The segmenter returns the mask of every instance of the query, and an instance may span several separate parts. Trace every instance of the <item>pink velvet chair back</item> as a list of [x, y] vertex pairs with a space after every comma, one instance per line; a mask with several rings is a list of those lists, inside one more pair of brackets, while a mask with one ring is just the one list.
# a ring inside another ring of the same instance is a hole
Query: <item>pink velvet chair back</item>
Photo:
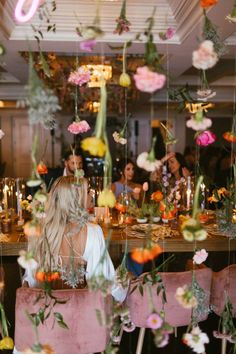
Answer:
[[[191, 309], [185, 309], [179, 304], [175, 297], [176, 289], [185, 285], [191, 285], [192, 277], [192, 271], [186, 271], [184, 272], [167, 272], [159, 273], [163, 281], [165, 287], [167, 302], [164, 307], [165, 311], [166, 321], [171, 325], [175, 327], [184, 326], [189, 324], [191, 319]], [[132, 281], [130, 293], [127, 298], [127, 302], [130, 309], [131, 318], [137, 327], [147, 328], [146, 321], [152, 310], [149, 305], [149, 297], [145, 284], [144, 287], [144, 292], [143, 297], [137, 288], [133, 293], [132, 291], [133, 287], [141, 280]], [[206, 307], [209, 306], [212, 275], [212, 271], [208, 268], [204, 268], [195, 271], [197, 281], [206, 294]], [[155, 284], [152, 288], [152, 296], [156, 310], [159, 311], [162, 309], [162, 299], [160, 295], [158, 297], [156, 290], [157, 286]], [[202, 321], [207, 318], [207, 311], [199, 320]], [[143, 275], [140, 278], [142, 279]]]
[[[86, 289], [66, 289], [64, 290], [57, 290], [53, 291], [53, 295], [60, 299], [65, 299], [68, 301], [64, 304], [58, 304], [53, 308], [55, 312], [59, 312], [63, 315], [64, 321], [70, 329], [64, 329], [59, 327], [57, 323], [53, 324], [53, 315], [48, 318], [43, 326], [40, 324], [38, 328], [39, 334], [39, 339], [42, 344], [48, 344], [52, 346], [57, 354], [85, 354], [104, 351], [109, 339], [109, 330], [105, 327], [99, 325], [96, 315], [96, 309], [109, 314], [111, 310], [111, 297], [104, 298], [101, 292], [90, 292]], [[15, 324], [15, 346], [18, 351], [21, 351], [35, 343], [35, 340], [32, 326], [25, 313], [26, 309], [30, 313], [38, 312], [40, 301], [36, 304], [33, 303], [42, 290], [31, 288], [22, 288], [17, 289], [15, 315], [16, 315]]]
[[218, 272], [213, 272], [213, 276], [210, 302], [212, 306], [213, 311], [218, 315], [220, 316], [224, 308], [225, 298], [225, 291], [234, 307], [234, 310], [236, 310], [236, 264], [234, 264], [229, 266]]

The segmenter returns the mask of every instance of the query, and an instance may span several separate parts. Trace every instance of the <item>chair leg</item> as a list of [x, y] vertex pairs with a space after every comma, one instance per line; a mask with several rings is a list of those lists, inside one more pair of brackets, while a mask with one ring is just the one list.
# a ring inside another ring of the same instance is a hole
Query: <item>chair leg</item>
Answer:
[[227, 342], [226, 338], [224, 338], [222, 339], [221, 348], [221, 354], [226, 354]]
[[145, 334], [145, 328], [140, 328], [138, 340], [136, 351], [136, 354], [141, 354], [143, 345], [143, 342]]
[[176, 339], [178, 335], [177, 334], [177, 327], [174, 327], [174, 336]]

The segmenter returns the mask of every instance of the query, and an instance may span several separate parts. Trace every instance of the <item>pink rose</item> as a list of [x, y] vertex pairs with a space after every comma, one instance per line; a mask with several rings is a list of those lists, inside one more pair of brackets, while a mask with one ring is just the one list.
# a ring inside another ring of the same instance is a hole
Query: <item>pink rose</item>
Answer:
[[210, 131], [206, 130], [199, 134], [196, 138], [196, 144], [200, 146], [207, 146], [215, 142], [216, 138], [216, 135]]
[[149, 187], [148, 182], [144, 182], [143, 185], [143, 191], [146, 192], [148, 191]]
[[89, 123], [88, 125], [87, 121], [83, 120], [81, 121], [75, 121], [71, 124], [69, 125], [68, 130], [69, 132], [73, 134], [77, 134], [87, 132], [90, 128]]
[[152, 71], [146, 66], [142, 67], [137, 68], [137, 72], [134, 76], [135, 84], [138, 89], [143, 92], [154, 93], [157, 89], [161, 89], [164, 85], [166, 80], [166, 76]]

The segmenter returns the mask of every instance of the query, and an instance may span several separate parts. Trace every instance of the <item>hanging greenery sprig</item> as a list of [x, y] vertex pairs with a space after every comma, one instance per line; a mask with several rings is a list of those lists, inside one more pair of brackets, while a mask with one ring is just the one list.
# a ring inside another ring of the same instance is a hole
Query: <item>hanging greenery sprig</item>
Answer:
[[214, 49], [217, 54], [218, 57], [221, 57], [226, 51], [226, 47], [223, 41], [221, 40], [219, 35], [217, 31], [217, 27], [213, 24], [207, 15], [205, 9], [203, 9], [204, 20], [202, 36], [205, 40], [210, 40], [212, 41], [214, 45]]
[[81, 22], [79, 20], [79, 25], [76, 29], [77, 34], [85, 40], [95, 40], [95, 39], [104, 35], [104, 33], [100, 26], [100, 1], [98, 0], [96, 2], [96, 11], [94, 19], [91, 25], [87, 26], [83, 26]]
[[146, 36], [147, 40], [145, 44], [145, 52], [144, 57], [147, 64], [147, 65], [155, 71], [164, 72], [164, 70], [161, 64], [161, 59], [157, 49], [156, 45], [153, 41], [153, 30], [155, 22], [156, 7], [154, 7], [151, 17], [147, 18], [146, 22], [149, 26], [145, 29], [144, 34]]
[[126, 16], [126, 0], [123, 0], [121, 9], [119, 17], [116, 20], [117, 23], [116, 28], [113, 33], [115, 34], [119, 34], [120, 35], [124, 32], [129, 32], [130, 30], [129, 26], [132, 24], [128, 21], [128, 20]]
[[40, 123], [47, 129], [52, 129], [56, 126], [55, 113], [61, 109], [58, 100], [58, 96], [54, 95], [53, 91], [45, 87], [43, 83], [39, 78], [35, 71], [32, 53], [30, 51], [29, 56], [29, 83], [27, 88], [28, 90], [28, 97], [26, 101], [28, 108], [28, 115], [30, 124], [36, 124]]

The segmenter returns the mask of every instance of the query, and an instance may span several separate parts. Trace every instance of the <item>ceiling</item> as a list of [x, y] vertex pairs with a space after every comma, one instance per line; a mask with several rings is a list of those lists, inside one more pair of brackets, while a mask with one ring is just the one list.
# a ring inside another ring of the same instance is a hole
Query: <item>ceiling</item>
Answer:
[[[93, 54], [109, 61], [116, 55], [121, 55], [121, 51], [114, 53], [107, 44], [118, 45], [127, 40], [135, 38], [136, 34], [147, 28], [146, 19], [151, 16], [154, 6], [156, 6], [154, 33], [154, 40], [163, 59], [171, 79], [168, 85], [174, 87], [183, 85], [187, 83], [192, 87], [199, 85], [199, 72], [192, 67], [192, 51], [198, 47], [199, 40], [201, 40], [202, 16], [202, 10], [199, 5], [199, 0], [150, 0], [146, 1], [140, 0], [127, 0], [127, 17], [131, 24], [131, 31], [122, 35], [114, 34], [115, 19], [119, 16], [122, 0], [102, 0], [100, 12], [101, 20], [101, 27], [105, 33], [99, 40], [94, 50]], [[93, 21], [96, 7], [96, 0], [56, 0], [56, 8], [50, 19], [50, 23], [56, 25], [56, 32], [47, 32], [45, 23], [41, 23], [37, 13], [31, 21], [25, 24], [18, 24], [14, 18], [14, 10], [17, 0], [1, 0], [0, 7], [0, 41], [6, 49], [5, 55], [0, 57], [0, 100], [16, 100], [24, 97], [28, 74], [27, 62], [20, 53], [30, 49], [37, 52], [38, 48], [31, 25], [43, 31], [43, 38], [41, 42], [41, 47], [44, 52], [55, 52], [59, 57], [77, 56], [82, 57], [86, 54], [80, 50], [79, 45], [80, 38], [77, 34], [75, 29], [80, 22], [85, 25], [91, 25]], [[208, 16], [218, 28], [221, 39], [225, 40], [227, 47], [227, 52], [213, 69], [209, 70], [208, 78], [212, 88], [216, 89], [217, 93], [213, 101], [219, 102], [230, 103], [234, 100], [235, 71], [236, 25], [228, 22], [225, 18], [232, 10], [234, 0], [219, 0], [217, 5], [208, 10]], [[131, 67], [134, 56], [144, 54], [144, 43], [135, 41], [129, 49], [127, 54], [131, 55], [130, 63]], [[174, 27], [176, 31], [174, 37], [167, 41], [160, 40], [157, 32], [164, 31], [169, 27]], [[153, 101], [166, 102], [166, 91], [162, 90], [153, 96]]]

